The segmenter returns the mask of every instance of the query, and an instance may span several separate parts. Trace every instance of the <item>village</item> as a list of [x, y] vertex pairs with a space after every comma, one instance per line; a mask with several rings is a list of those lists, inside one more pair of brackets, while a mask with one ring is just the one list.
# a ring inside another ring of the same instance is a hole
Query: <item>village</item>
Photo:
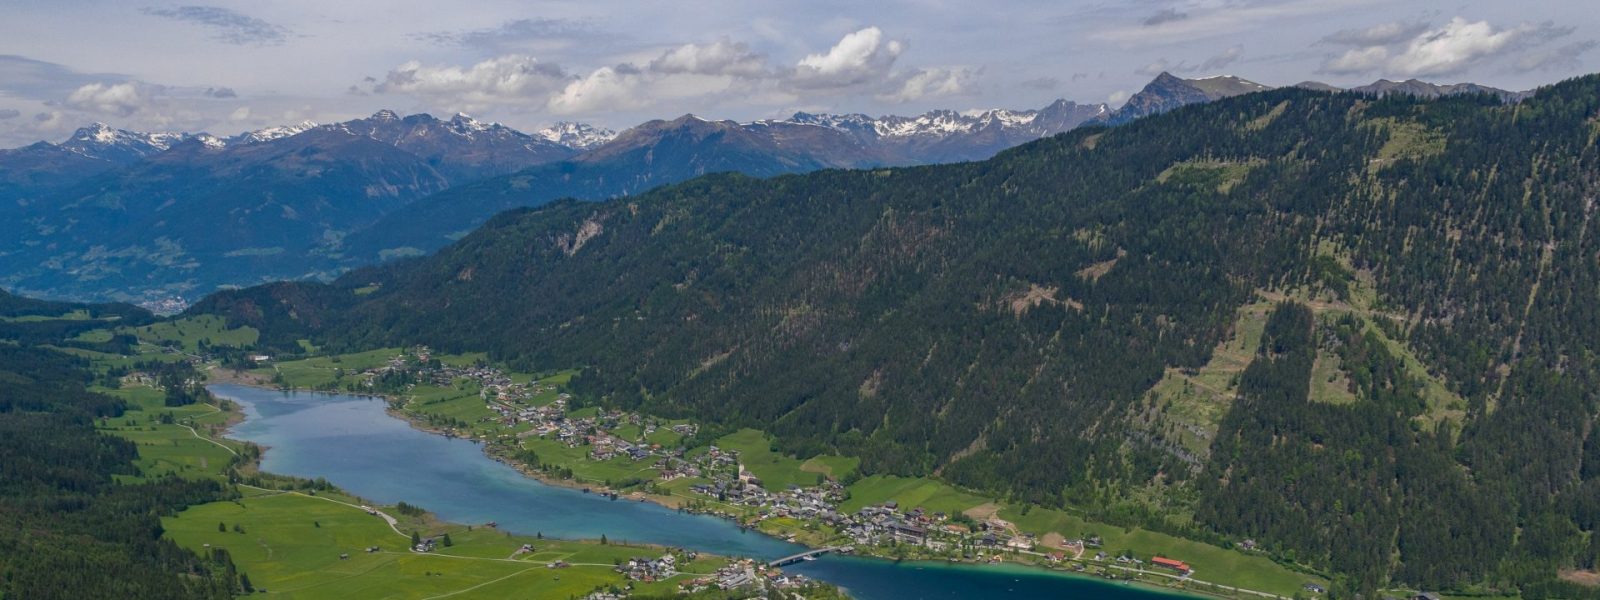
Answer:
[[[1009, 561], [1045, 565], [1124, 580], [1145, 572], [1184, 581], [1194, 570], [1181, 559], [1155, 556], [1144, 559], [1126, 551], [1113, 555], [1103, 550], [1100, 537], [1088, 534], [1043, 545], [1034, 534], [1019, 532], [1012, 524], [995, 517], [984, 519], [901, 507], [892, 501], [844, 512], [839, 508], [850, 496], [844, 485], [830, 476], [808, 486], [792, 484], [774, 490], [744, 466], [738, 451], [711, 444], [698, 448], [649, 441], [663, 428], [676, 440], [692, 439], [701, 428], [690, 422], [668, 423], [636, 413], [617, 410], [573, 410], [571, 395], [539, 381], [518, 382], [501, 370], [485, 365], [456, 366], [437, 361], [429, 348], [418, 346], [361, 375], [369, 387], [380, 381], [401, 381], [438, 387], [472, 385], [490, 415], [453, 433], [525, 448], [531, 440], [557, 443], [568, 449], [582, 450], [582, 460], [597, 462], [624, 460], [634, 463], [645, 476], [628, 487], [659, 492], [661, 484], [691, 478], [684, 492], [691, 500], [688, 508], [736, 520], [742, 525], [814, 546], [883, 557], [994, 563]], [[617, 568], [632, 579], [660, 579], [675, 571], [672, 556], [639, 558]], [[742, 574], [731, 571], [713, 580], [723, 587], [740, 584]], [[767, 524], [801, 522], [803, 532]], [[572, 466], [544, 464], [527, 467], [561, 470]], [[600, 491], [617, 498], [618, 490], [604, 489]]]

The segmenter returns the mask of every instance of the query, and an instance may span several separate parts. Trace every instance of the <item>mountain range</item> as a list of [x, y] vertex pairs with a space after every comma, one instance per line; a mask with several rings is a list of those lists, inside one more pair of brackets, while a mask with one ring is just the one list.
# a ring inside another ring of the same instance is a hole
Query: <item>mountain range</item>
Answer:
[[[498, 212], [564, 198], [598, 200], [632, 194], [714, 172], [737, 172], [760, 177], [833, 168], [870, 168], [981, 160], [1007, 148], [1088, 125], [1118, 125], [1182, 106], [1270, 89], [1236, 77], [1184, 79], [1163, 73], [1120, 108], [1060, 100], [1038, 110], [933, 111], [916, 117], [808, 114], [743, 123], [686, 117], [644, 123], [621, 133], [568, 122], [532, 134], [459, 115], [447, 119], [380, 111], [367, 118], [322, 125], [308, 122], [223, 137], [201, 134], [128, 132], [95, 123], [60, 144], [43, 143], [0, 152], [0, 273], [0, 285], [47, 297], [142, 302], [195, 298], [218, 288], [288, 278], [324, 278], [366, 263], [431, 252], [463, 236]], [[1363, 93], [1460, 94], [1485, 88], [1406, 86]]]
[[[575, 398], [604, 407], [693, 420], [720, 432], [748, 426], [775, 434], [774, 449], [792, 456], [859, 456], [861, 476], [934, 476], [987, 497], [1074, 509], [1070, 517], [1154, 530], [1225, 546], [1235, 544], [1330, 577], [1333, 597], [1377, 597], [1393, 589], [1434, 589], [1526, 597], [1586, 598], [1595, 591], [1558, 579], [1600, 564], [1600, 220], [1594, 219], [1600, 161], [1592, 120], [1600, 109], [1600, 75], [1542, 88], [1514, 106], [1491, 94], [1338, 94], [1288, 87], [1164, 109], [1197, 96], [1171, 87], [1135, 107], [1155, 114], [1120, 126], [1083, 128], [1022, 145], [984, 161], [897, 168], [830, 170], [765, 179], [719, 173], [605, 202], [562, 201], [504, 212], [432, 256], [351, 271], [331, 283], [280, 283], [211, 295], [189, 310], [257, 328], [267, 351], [298, 354], [308, 343], [329, 353], [422, 344], [444, 352], [481, 352], [520, 371], [582, 370], [570, 383]], [[734, 124], [687, 122], [657, 127], [734, 138], [744, 130]], [[611, 143], [626, 153], [653, 145]]]

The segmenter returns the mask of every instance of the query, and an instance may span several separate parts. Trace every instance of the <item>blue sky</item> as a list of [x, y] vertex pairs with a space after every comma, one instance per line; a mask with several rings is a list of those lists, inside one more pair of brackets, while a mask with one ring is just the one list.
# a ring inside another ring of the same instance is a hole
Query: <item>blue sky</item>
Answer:
[[785, 116], [797, 110], [905, 115], [935, 108], [1037, 108], [1057, 98], [1117, 104], [1163, 69], [1187, 78], [1228, 73], [1273, 86], [1311, 79], [1341, 85], [1414, 77], [1437, 82], [1469, 81], [1520, 90], [1600, 69], [1600, 12], [1584, 1], [1185, 0], [856, 1], [540, 1], [481, 0], [368, 2], [364, 0], [176, 3], [135, 0], [12, 0], [0, 22], [0, 147], [60, 138], [91, 120], [134, 129], [204, 131], [226, 134], [309, 119], [324, 122], [362, 116], [381, 108], [446, 115], [458, 111], [528, 129], [570, 119], [618, 128], [686, 113], [741, 120]]

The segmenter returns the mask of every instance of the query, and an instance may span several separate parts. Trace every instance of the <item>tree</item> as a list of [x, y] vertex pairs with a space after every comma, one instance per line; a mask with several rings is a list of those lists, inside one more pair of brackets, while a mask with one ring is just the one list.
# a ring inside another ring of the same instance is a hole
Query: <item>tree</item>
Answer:
[[608, 543], [608, 539], [603, 533], [600, 538], [600, 544], [605, 545], [609, 544]]
[[445, 533], [441, 538], [441, 542], [443, 546], [448, 547], [453, 546], [453, 542], [449, 534]]
[[227, 530], [226, 526], [223, 522], [219, 522], [218, 525], [218, 531], [221, 532], [226, 532]]
[[413, 547], [419, 546], [421, 543], [421, 538], [418, 532], [414, 530], [411, 535], [411, 543]]
[[246, 593], [253, 593], [255, 590], [247, 574], [241, 573], [239, 575], [239, 586], [242, 591]]

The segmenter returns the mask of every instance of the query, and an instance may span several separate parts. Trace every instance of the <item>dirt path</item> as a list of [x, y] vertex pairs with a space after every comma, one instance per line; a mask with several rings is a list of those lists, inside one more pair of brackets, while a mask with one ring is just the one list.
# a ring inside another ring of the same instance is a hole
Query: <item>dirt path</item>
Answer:
[[[399, 530], [397, 525], [398, 520], [382, 511], [325, 497], [306, 494], [297, 491], [283, 490], [276, 490], [240, 483], [239, 486], [279, 494], [287, 494], [326, 501], [365, 511], [369, 511], [384, 520], [397, 535], [410, 539], [410, 535]], [[488, 560], [498, 560], [496, 559], [484, 559]]]

